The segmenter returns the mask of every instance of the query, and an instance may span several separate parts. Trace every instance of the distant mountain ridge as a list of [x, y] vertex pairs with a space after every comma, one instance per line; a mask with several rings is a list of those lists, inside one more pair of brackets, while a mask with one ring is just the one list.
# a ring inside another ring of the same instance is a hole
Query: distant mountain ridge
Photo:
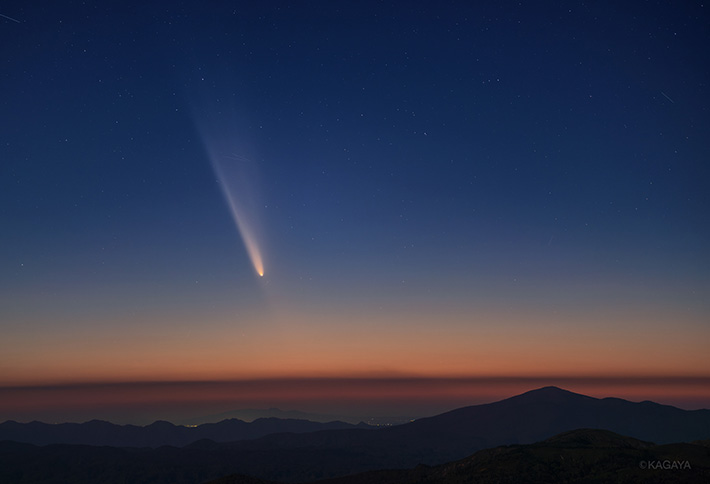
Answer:
[[234, 419], [194, 426], [180, 426], [164, 421], [158, 421], [146, 426], [118, 425], [98, 420], [81, 423], [48, 424], [40, 422], [20, 423], [9, 421], [0, 424], [0, 439], [39, 445], [58, 444], [67, 444], [124, 447], [158, 447], [168, 445], [178, 447], [182, 447], [196, 441], [207, 439], [216, 442], [229, 442], [254, 439], [277, 433], [303, 433], [324, 430], [366, 428], [371, 428], [363, 424], [358, 426], [344, 422], [336, 421], [325, 423], [294, 419], [262, 418], [250, 422]]
[[193, 418], [183, 419], [176, 423], [183, 425], [199, 425], [205, 423], [213, 423], [235, 418], [246, 422], [250, 422], [262, 418], [271, 418], [305, 420], [316, 422], [327, 423], [338, 421], [354, 424], [363, 422], [373, 426], [392, 425], [397, 425], [409, 422], [421, 417], [410, 415], [372, 415], [356, 417], [352, 415], [341, 415], [325, 414], [304, 412], [296, 410], [284, 410], [272, 407], [273, 408], [251, 409], [241, 409]]
[[274, 407], [269, 408], [248, 408], [229, 411], [195, 418], [185, 419], [175, 424], [190, 425], [199, 425], [205, 423], [213, 423], [220, 422], [224, 420], [237, 419], [247, 422], [251, 422], [263, 418], [273, 418], [303, 420], [325, 423], [336, 421], [340, 421], [348, 423], [357, 423], [361, 420], [352, 421], [350, 417], [320, 414], [304, 412], [296, 410], [284, 410]]

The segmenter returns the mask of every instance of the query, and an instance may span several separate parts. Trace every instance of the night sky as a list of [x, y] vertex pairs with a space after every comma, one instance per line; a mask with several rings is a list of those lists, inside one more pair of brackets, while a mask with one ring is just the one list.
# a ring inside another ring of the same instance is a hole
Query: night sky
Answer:
[[[565, 388], [600, 396], [650, 398], [691, 408], [710, 407], [710, 66], [710, 14], [702, 2], [209, 2], [7, 2], [0, 7], [0, 390], [0, 420], [49, 416], [46, 392], [65, 395], [52, 416], [79, 419], [100, 416], [117, 391], [137, 407], [150, 400], [144, 382], [177, 382], [162, 394], [165, 405], [196, 400], [189, 389], [209, 380], [222, 389], [200, 401], [224, 409], [254, 405], [302, 407], [342, 398], [376, 407], [379, 401], [437, 401], [440, 408], [485, 399], [496, 381], [502, 397], [561, 380]], [[221, 391], [249, 381], [259, 392]], [[395, 378], [402, 391], [385, 392], [382, 381]]]

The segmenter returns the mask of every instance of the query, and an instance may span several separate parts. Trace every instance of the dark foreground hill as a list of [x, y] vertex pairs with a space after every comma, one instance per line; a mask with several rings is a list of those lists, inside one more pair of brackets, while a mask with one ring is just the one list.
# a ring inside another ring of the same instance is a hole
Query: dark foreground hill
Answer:
[[[539, 443], [498, 447], [480, 451], [467, 458], [435, 467], [421, 466], [407, 470], [382, 470], [312, 482], [319, 484], [487, 484], [512, 483], [544, 484], [559, 483], [708, 483], [710, 478], [710, 441], [703, 442], [657, 445], [602, 430], [582, 429], [564, 433]], [[235, 475], [211, 481], [207, 484], [253, 484], [250, 477]]]
[[[273, 481], [304, 482], [349, 475], [366, 471], [414, 468], [421, 464], [434, 466], [464, 458], [482, 449], [539, 442], [566, 431], [582, 428], [607, 430], [641, 440], [659, 443], [682, 442], [710, 439], [710, 410], [687, 411], [650, 402], [634, 403], [618, 399], [597, 399], [551, 387], [547, 387], [494, 403], [463, 408], [437, 416], [394, 427], [372, 430], [356, 429], [326, 430], [309, 433], [280, 433], [257, 439], [226, 443], [202, 440], [183, 447], [130, 448], [54, 445], [40, 447], [10, 442], [0, 444], [0, 482], [72, 482], [195, 483], [237, 473]], [[62, 479], [46, 480], [53, 476]]]
[[250, 422], [234, 419], [194, 426], [181, 426], [163, 421], [157, 421], [147, 426], [119, 425], [97, 420], [84, 423], [47, 424], [40, 422], [20, 423], [8, 420], [0, 425], [0, 439], [39, 445], [58, 444], [68, 444], [121, 447], [158, 447], [167, 445], [181, 447], [198, 440], [208, 439], [217, 442], [229, 442], [256, 439], [267, 435], [279, 433], [305, 433], [323, 430], [369, 428], [366, 424], [355, 425], [338, 421], [323, 423], [297, 419], [263, 418]]
[[[308, 482], [322, 484], [445, 484], [542, 483], [703, 483], [710, 482], [710, 441], [657, 445], [601, 430], [583, 429], [565, 433], [535, 444], [504, 446], [483, 450], [461, 460], [433, 467], [421, 465], [407, 470], [382, 469], [335, 478]], [[143, 483], [239, 484], [282, 484], [289, 481], [269, 480], [242, 475], [232, 475], [213, 479], [228, 467], [219, 457], [194, 454], [195, 461], [176, 462], [170, 448], [151, 450], [119, 449], [107, 447], [49, 446], [38, 448], [31, 444], [0, 443], [0, 456], [13, 456], [13, 465], [0, 467], [0, 482], [23, 484], [68, 482], [79, 484], [100, 482], [109, 484], [122, 482]], [[153, 454], [146, 460], [146, 453]], [[291, 465], [293, 461], [280, 464]]]

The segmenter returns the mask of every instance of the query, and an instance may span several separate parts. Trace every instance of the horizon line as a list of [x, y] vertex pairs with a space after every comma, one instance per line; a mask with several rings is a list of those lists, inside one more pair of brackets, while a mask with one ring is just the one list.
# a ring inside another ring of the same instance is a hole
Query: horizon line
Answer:
[[538, 383], [547, 386], [554, 386], [551, 381], [575, 384], [645, 384], [675, 384], [679, 385], [696, 384], [710, 384], [710, 374], [690, 375], [686, 374], [650, 375], [628, 374], [607, 375], [603, 374], [597, 375], [546, 374], [546, 375], [445, 375], [438, 376], [426, 375], [380, 375], [376, 376], [364, 375], [329, 376], [281, 376], [238, 378], [198, 379], [182, 379], [110, 380], [96, 380], [0, 384], [0, 390], [59, 389], [97, 387], [144, 386], [161, 385], [165, 386], [178, 385], [207, 385], [294, 382], [331, 383], [339, 382], [364, 383], [479, 383]]

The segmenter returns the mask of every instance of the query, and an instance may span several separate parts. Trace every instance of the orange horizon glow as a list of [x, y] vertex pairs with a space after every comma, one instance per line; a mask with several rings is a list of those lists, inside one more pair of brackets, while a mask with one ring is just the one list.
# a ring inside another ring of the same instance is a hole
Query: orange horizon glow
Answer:
[[95, 331], [85, 329], [80, 340], [65, 328], [32, 335], [30, 342], [19, 335], [8, 334], [2, 344], [5, 371], [0, 372], [0, 385], [45, 384], [70, 381], [179, 381], [298, 377], [326, 377], [388, 375], [414, 375], [420, 377], [449, 377], [525, 375], [559, 375], [561, 371], [574, 376], [597, 375], [697, 375], [699, 368], [710, 368], [710, 361], [703, 329], [690, 327], [681, 332], [648, 321], [648, 331], [640, 332], [634, 324], [616, 328], [612, 325], [568, 325], [558, 322], [527, 321], [522, 324], [491, 316], [495, 324], [463, 326], [450, 323], [443, 329], [426, 325], [427, 316], [406, 315], [400, 320], [394, 320], [389, 315], [331, 324], [331, 315], [314, 313], [309, 315], [293, 313], [247, 316], [236, 324], [226, 320], [205, 325], [174, 321], [172, 325], [141, 326], [124, 324], [123, 332], [106, 334], [99, 325]]
[[101, 319], [80, 319], [45, 326], [38, 332], [8, 331], [0, 342], [0, 419], [46, 418], [65, 422], [82, 418], [113, 418], [107, 409], [121, 406], [137, 416], [151, 409], [150, 418], [164, 418], [166, 409], [180, 407], [179, 415], [206, 415], [236, 408], [271, 407], [321, 410], [362, 407], [390, 413], [401, 407], [416, 415], [426, 415], [468, 405], [491, 402], [550, 384], [598, 398], [612, 396], [636, 401], [647, 400], [689, 408], [710, 408], [710, 376], [699, 369], [710, 368], [705, 314], [686, 311], [680, 323], [675, 310], [649, 306], [605, 307], [594, 312], [533, 306], [517, 308], [415, 301], [411, 305], [331, 300], [318, 304], [280, 296], [278, 273], [260, 288], [270, 298], [266, 304], [224, 309], [171, 307], [135, 315], [123, 312], [108, 313]]

